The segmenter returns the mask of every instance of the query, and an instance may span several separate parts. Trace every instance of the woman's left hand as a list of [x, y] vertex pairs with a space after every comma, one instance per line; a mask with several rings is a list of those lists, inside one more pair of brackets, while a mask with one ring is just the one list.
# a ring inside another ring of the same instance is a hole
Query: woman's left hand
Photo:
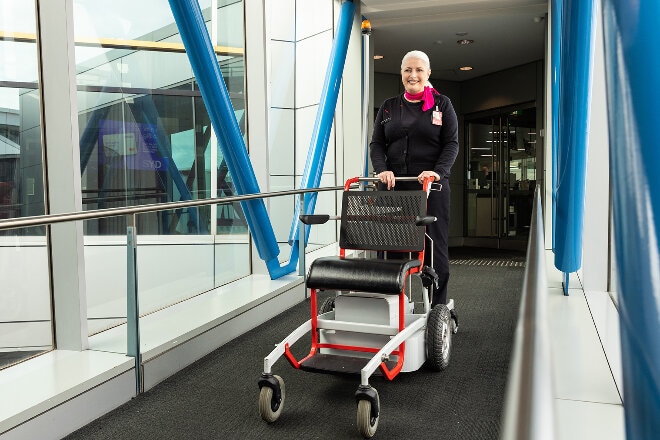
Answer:
[[424, 171], [418, 175], [417, 179], [420, 184], [424, 184], [423, 183], [427, 178], [432, 177], [434, 178], [434, 182], [440, 180], [440, 177], [436, 172], [432, 171]]

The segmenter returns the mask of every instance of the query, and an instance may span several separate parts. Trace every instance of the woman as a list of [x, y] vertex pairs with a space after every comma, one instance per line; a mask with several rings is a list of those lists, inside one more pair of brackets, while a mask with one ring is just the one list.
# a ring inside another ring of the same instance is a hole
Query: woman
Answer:
[[[427, 213], [439, 219], [426, 229], [433, 242], [432, 252], [426, 252], [425, 265], [431, 266], [429, 256], [433, 256], [433, 267], [439, 277], [439, 287], [434, 293], [432, 305], [447, 303], [447, 285], [449, 276], [448, 238], [450, 199], [449, 174], [458, 152], [458, 126], [456, 114], [449, 98], [438, 93], [428, 82], [431, 73], [429, 57], [421, 51], [410, 51], [402, 58], [401, 75], [405, 93], [388, 99], [381, 105], [376, 118], [370, 148], [370, 155], [374, 171], [382, 183], [382, 188], [407, 190], [420, 188], [418, 184], [411, 182], [396, 182], [396, 178], [415, 176], [420, 183], [432, 175], [434, 182], [441, 184], [441, 191], [431, 191], [427, 203]], [[439, 187], [434, 183], [433, 188]]]

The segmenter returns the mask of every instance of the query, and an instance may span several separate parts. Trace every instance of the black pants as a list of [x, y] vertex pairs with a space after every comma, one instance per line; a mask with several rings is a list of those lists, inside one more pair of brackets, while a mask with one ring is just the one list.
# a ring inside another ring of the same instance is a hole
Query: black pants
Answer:
[[[437, 217], [437, 221], [427, 227], [427, 234], [433, 241], [432, 249], [427, 240], [425, 256], [425, 265], [433, 267], [439, 278], [439, 287], [434, 293], [432, 305], [440, 304], [446, 304], [447, 300], [447, 290], [449, 274], [448, 238], [450, 215], [450, 190], [448, 178], [445, 178], [441, 180], [442, 186], [441, 191], [431, 191], [427, 203], [427, 214]], [[431, 264], [431, 256], [433, 256], [433, 264]]]
[[[449, 277], [448, 237], [450, 216], [450, 189], [448, 177], [441, 180], [442, 188], [440, 191], [432, 190], [427, 200], [427, 214], [437, 217], [437, 221], [427, 227], [427, 234], [433, 242], [433, 247], [428, 239], [426, 244], [425, 251], [424, 265], [432, 267], [435, 271], [439, 278], [439, 288], [433, 292], [432, 306], [447, 303], [447, 289]], [[420, 185], [416, 182], [398, 182], [393, 190], [420, 190]], [[397, 253], [392, 252], [388, 254], [388, 258], [398, 258]], [[380, 185], [380, 189], [385, 189], [384, 185]], [[433, 188], [438, 187], [434, 183]]]

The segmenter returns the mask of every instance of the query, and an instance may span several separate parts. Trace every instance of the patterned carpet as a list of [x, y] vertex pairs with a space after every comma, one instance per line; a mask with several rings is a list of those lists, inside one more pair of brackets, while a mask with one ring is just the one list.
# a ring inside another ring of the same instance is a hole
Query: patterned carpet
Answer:
[[[278, 421], [269, 425], [261, 420], [257, 408], [259, 390], [257, 384], [263, 365], [263, 357], [286, 335], [309, 317], [308, 302], [298, 305], [219, 349], [123, 406], [70, 435], [66, 439], [265, 439], [361, 439], [356, 427], [356, 406], [353, 396], [360, 378], [307, 373], [293, 369], [282, 359], [275, 365], [274, 372], [282, 376], [286, 385], [286, 399], [282, 415]], [[376, 439], [441, 439], [445, 440], [498, 439], [505, 387], [523, 277], [523, 266], [516, 264], [465, 264], [469, 260], [494, 261], [519, 261], [521, 253], [463, 250], [451, 253], [452, 259], [449, 297], [454, 298], [460, 319], [460, 330], [456, 334], [449, 368], [441, 373], [424, 368], [412, 373], [402, 373], [391, 382], [381, 378], [373, 378], [371, 383], [379, 392], [382, 409]], [[294, 353], [299, 355], [308, 348], [294, 346]]]

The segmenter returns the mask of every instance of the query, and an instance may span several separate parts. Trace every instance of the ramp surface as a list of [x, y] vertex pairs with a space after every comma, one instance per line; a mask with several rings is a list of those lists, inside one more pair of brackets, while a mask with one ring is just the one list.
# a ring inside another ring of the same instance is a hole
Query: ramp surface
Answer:
[[[309, 302], [304, 302], [229, 343], [128, 403], [68, 436], [69, 440], [86, 439], [261, 439], [361, 439], [356, 427], [356, 406], [353, 395], [359, 384], [359, 377], [318, 374], [294, 370], [283, 358], [275, 365], [274, 372], [283, 377], [286, 387], [286, 399], [282, 415], [278, 421], [270, 425], [261, 420], [257, 407], [259, 390], [257, 384], [263, 365], [263, 357], [272, 350], [272, 346], [309, 317]], [[445, 440], [498, 439], [505, 388], [524, 270], [520, 265], [508, 265], [451, 263], [449, 297], [455, 300], [460, 322], [448, 370], [436, 372], [423, 368], [416, 372], [401, 374], [391, 382], [381, 377], [373, 377], [371, 383], [379, 392], [382, 411], [375, 439], [441, 439]], [[476, 259], [492, 261], [520, 260], [521, 253], [450, 249], [450, 256], [454, 261]], [[293, 346], [294, 353], [299, 356], [308, 348]]]

